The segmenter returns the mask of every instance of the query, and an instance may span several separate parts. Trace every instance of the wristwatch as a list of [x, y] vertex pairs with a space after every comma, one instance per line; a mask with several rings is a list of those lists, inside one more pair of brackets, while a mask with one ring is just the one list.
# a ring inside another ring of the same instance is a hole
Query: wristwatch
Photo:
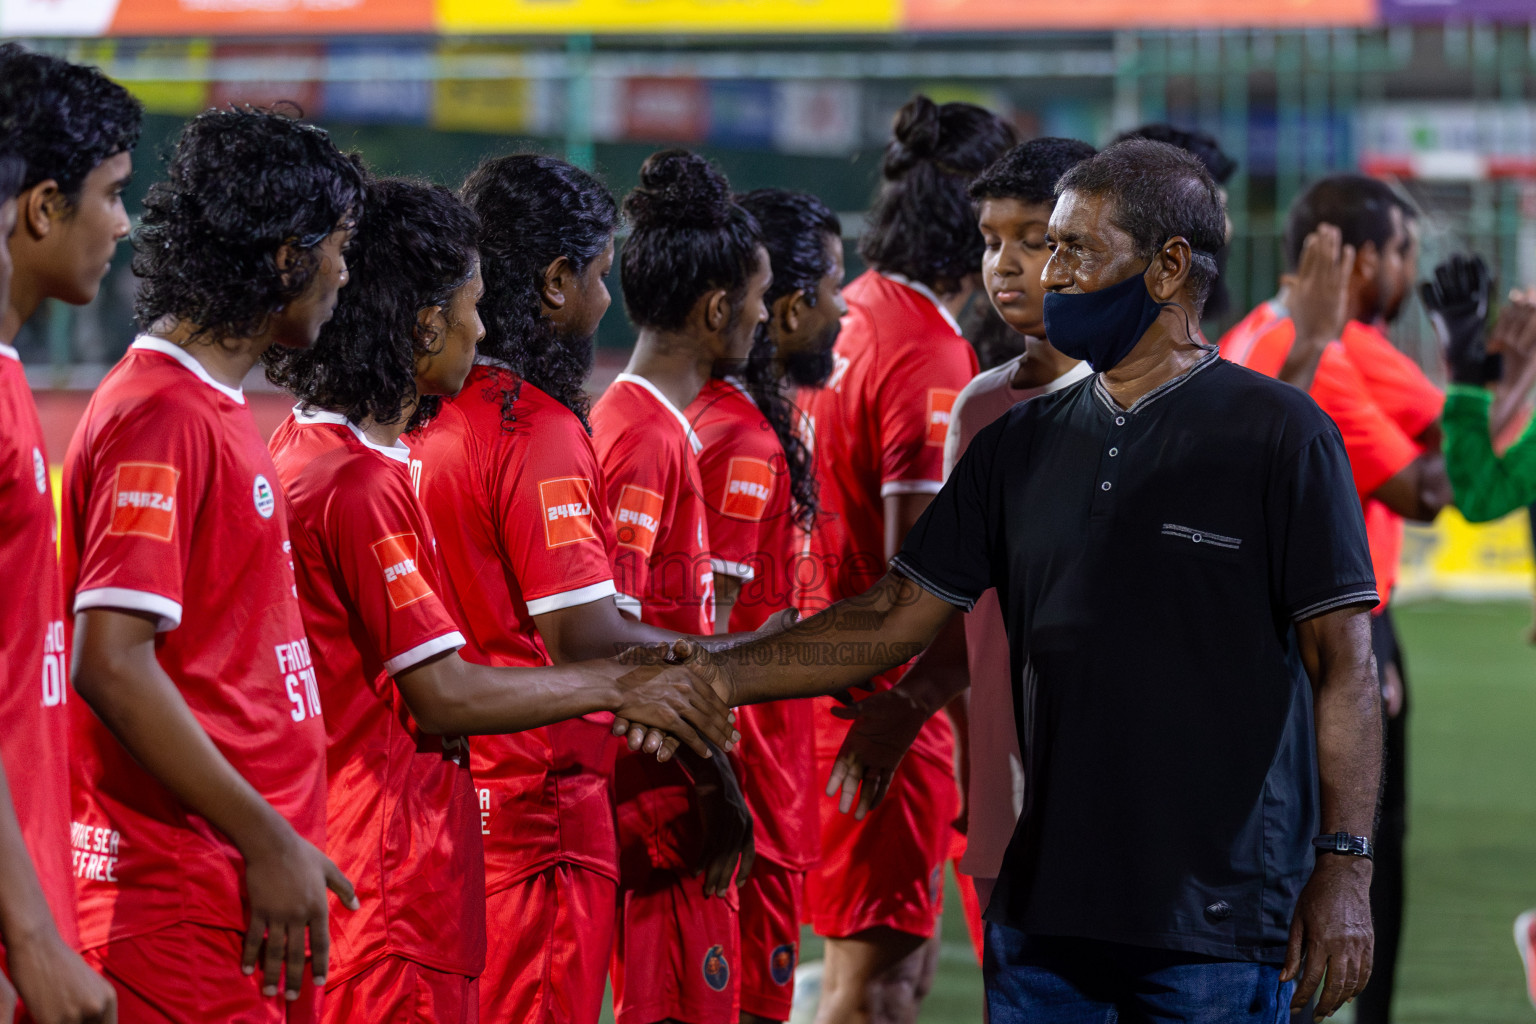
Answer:
[[1369, 838], [1341, 831], [1336, 833], [1320, 835], [1312, 838], [1312, 845], [1323, 852], [1363, 857], [1373, 860], [1373, 847]]

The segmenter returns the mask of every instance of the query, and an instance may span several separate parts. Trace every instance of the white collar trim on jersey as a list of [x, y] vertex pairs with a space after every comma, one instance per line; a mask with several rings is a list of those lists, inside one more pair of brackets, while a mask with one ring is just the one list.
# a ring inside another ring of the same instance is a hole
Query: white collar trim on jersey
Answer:
[[732, 375], [728, 375], [721, 378], [724, 382], [732, 386], [745, 397], [755, 402], [744, 381], [739, 377]]
[[626, 382], [640, 387], [649, 392], [668, 411], [673, 415], [684, 429], [695, 455], [701, 452], [703, 446], [683, 412], [676, 408], [655, 385], [646, 378], [628, 373], [621, 373], [615, 377], [615, 383]]
[[504, 360], [489, 356], [477, 355], [474, 360], [474, 365], [493, 366], [511, 372], [516, 372], [510, 364]]
[[18, 349], [8, 344], [0, 343], [0, 356], [20, 362]]
[[920, 282], [914, 281], [902, 274], [891, 272], [881, 272], [881, 276], [893, 282], [908, 288], [927, 298], [957, 335], [963, 335], [960, 324], [932, 289]]
[[1050, 394], [1063, 389], [1087, 377], [1091, 376], [1093, 371], [1086, 361], [1080, 361], [1070, 369], [1054, 380], [1044, 386], [1043, 394]]
[[206, 384], [240, 404], [245, 404], [242, 387], [232, 388], [214, 379], [200, 362], [180, 346], [167, 340], [149, 335], [140, 335], [132, 344], [132, 348], [158, 352], [173, 358]]
[[365, 446], [403, 464], [409, 465], [410, 448], [403, 442], [398, 441], [392, 446], [384, 446], [372, 441], [360, 427], [341, 414], [313, 407], [307, 407], [302, 403], [294, 407], [293, 412], [296, 422], [305, 425], [319, 423], [339, 425], [346, 425]]

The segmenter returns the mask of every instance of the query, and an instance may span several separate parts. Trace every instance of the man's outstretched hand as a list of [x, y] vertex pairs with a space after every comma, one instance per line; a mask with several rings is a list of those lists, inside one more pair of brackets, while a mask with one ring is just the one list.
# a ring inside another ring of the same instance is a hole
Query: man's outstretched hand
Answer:
[[712, 757], [711, 746], [730, 751], [741, 736], [735, 729], [735, 714], [722, 697], [719, 668], [711, 664], [706, 652], [687, 640], [663, 644], [636, 645], [619, 656], [619, 662], [631, 669], [616, 680], [623, 691], [623, 702], [615, 713], [614, 735], [627, 735], [630, 750], [656, 754], [658, 761], [667, 761], [674, 755], [680, 743], [685, 743], [702, 758]]
[[[832, 715], [854, 722], [844, 740], [830, 773], [825, 793], [830, 797], [841, 791], [839, 811], [846, 814], [852, 810], [856, 820], [861, 820], [881, 802], [901, 761], [930, 715], [898, 687], [875, 694], [856, 703], [832, 708]], [[853, 806], [856, 794], [858, 798], [857, 809]]]
[[1374, 936], [1369, 899], [1372, 865], [1368, 859], [1331, 854], [1320, 854], [1311, 877], [1302, 891], [1292, 921], [1286, 959], [1280, 976], [1283, 983], [1299, 977], [1291, 1005], [1291, 1013], [1300, 1013], [1322, 982], [1314, 1021], [1322, 1021], [1363, 991], [1373, 967]]

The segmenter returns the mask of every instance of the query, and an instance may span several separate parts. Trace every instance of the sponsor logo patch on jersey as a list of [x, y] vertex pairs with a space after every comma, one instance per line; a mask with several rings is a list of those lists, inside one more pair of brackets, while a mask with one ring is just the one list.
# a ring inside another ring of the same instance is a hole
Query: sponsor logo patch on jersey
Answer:
[[253, 484], [253, 501], [258, 514], [264, 519], [270, 519], [275, 512], [275, 492], [267, 479], [259, 473], [255, 478]]
[[545, 512], [544, 523], [547, 548], [551, 549], [595, 538], [592, 522], [592, 482], [581, 477], [563, 477], [539, 481], [540, 500]]
[[616, 509], [614, 525], [618, 544], [638, 550], [648, 558], [653, 550], [660, 524], [664, 501], [662, 494], [641, 487], [625, 484], [622, 489]]
[[722, 946], [717, 944], [710, 947], [703, 958], [702, 969], [704, 979], [711, 989], [717, 992], [724, 991], [729, 983], [730, 975], [730, 968]]
[[796, 950], [794, 944], [783, 944], [772, 949], [769, 954], [769, 974], [775, 984], [782, 986], [788, 985], [792, 979], [796, 962]]
[[39, 493], [46, 493], [48, 480], [48, 475], [46, 462], [40, 449], [34, 446], [33, 455], [35, 484]]
[[944, 446], [947, 437], [953, 405], [958, 395], [958, 391], [931, 387], [927, 392], [926, 413], [927, 432], [926, 445]]
[[762, 520], [767, 511], [774, 484], [772, 467], [767, 461], [748, 457], [734, 457], [729, 460], [725, 490], [721, 506], [721, 514], [737, 519], [756, 522]]
[[419, 568], [419, 541], [414, 531], [384, 537], [372, 544], [372, 549], [381, 567], [392, 606], [397, 610], [429, 597], [434, 593]]
[[114, 494], [111, 520], [108, 526], [108, 534], [143, 536], [169, 542], [175, 532], [176, 494], [180, 471], [173, 466], [155, 463], [125, 462], [118, 465], [114, 475]]

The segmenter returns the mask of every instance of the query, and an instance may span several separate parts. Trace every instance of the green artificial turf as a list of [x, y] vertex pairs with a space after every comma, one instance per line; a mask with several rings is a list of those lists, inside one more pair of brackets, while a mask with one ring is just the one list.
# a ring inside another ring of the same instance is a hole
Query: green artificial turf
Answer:
[[[1519, 1024], [1535, 1020], [1510, 935], [1515, 914], [1536, 905], [1536, 650], [1524, 640], [1532, 609], [1526, 602], [1471, 603], [1430, 601], [1402, 606], [1396, 612], [1410, 680], [1410, 799], [1407, 918], [1394, 1024]], [[920, 1016], [923, 1024], [975, 1024], [981, 1020], [981, 984], [951, 878], [947, 885], [943, 954], [935, 986]], [[805, 929], [802, 961], [820, 957], [820, 940]], [[1336, 1019], [1346, 1023], [1352, 1014], [1348, 1008]]]
[[1536, 904], [1536, 651], [1524, 641], [1532, 607], [1525, 602], [1477, 604], [1429, 602], [1404, 606], [1396, 613], [1410, 678], [1410, 802], [1406, 931], [1395, 1016], [1399, 1024], [1519, 1022], [1534, 1020], [1510, 933], [1515, 915]]

